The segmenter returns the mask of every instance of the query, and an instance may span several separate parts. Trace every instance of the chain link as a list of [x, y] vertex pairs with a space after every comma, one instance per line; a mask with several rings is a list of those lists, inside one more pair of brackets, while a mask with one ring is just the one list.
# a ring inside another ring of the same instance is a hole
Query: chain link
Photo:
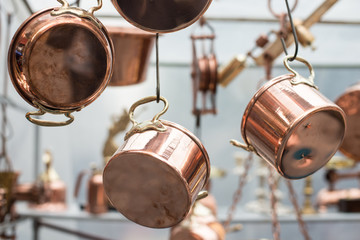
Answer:
[[311, 240], [305, 223], [303, 220], [301, 212], [296, 199], [296, 194], [290, 180], [286, 180], [286, 183], [289, 190], [290, 195], [290, 199], [293, 205], [296, 212], [296, 215], [299, 226], [299, 228], [304, 237], [305, 240]]
[[272, 228], [273, 236], [274, 240], [280, 240], [280, 225], [278, 219], [277, 208], [276, 203], [277, 205], [277, 200], [275, 195], [276, 189], [275, 179], [274, 176], [274, 172], [273, 168], [269, 165], [268, 166], [269, 173], [268, 176], [268, 182], [270, 190], [270, 199], [272, 214]]
[[224, 224], [224, 227], [226, 231], [229, 230], [229, 226], [233, 218], [233, 216], [236, 210], [236, 206], [240, 200], [242, 195], [242, 190], [246, 182], [248, 173], [253, 161], [253, 153], [249, 153], [249, 154], [245, 160], [244, 163], [244, 169], [243, 173], [239, 176], [239, 182], [238, 187], [233, 196], [233, 201], [231, 206], [228, 211], [228, 214], [227, 219]]

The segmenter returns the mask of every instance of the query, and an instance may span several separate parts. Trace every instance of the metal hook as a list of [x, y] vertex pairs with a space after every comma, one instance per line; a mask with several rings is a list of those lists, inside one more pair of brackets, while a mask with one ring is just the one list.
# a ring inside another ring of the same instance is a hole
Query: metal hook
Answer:
[[158, 41], [159, 37], [159, 33], [156, 33], [156, 95], [157, 99], [156, 97], [156, 102], [159, 103], [160, 99], [160, 86], [159, 69], [159, 46]]
[[[291, 26], [292, 32], [294, 37], [295, 45], [295, 51], [292, 58], [289, 58], [289, 61], [294, 61], [296, 59], [298, 52], [298, 39], [295, 28], [292, 18], [291, 11], [288, 2], [288, 0], [285, 0], [286, 5], [287, 7], [288, 15]], [[288, 53], [286, 47], [285, 41], [283, 37], [280, 37], [281, 41], [285, 54], [288, 55]]]

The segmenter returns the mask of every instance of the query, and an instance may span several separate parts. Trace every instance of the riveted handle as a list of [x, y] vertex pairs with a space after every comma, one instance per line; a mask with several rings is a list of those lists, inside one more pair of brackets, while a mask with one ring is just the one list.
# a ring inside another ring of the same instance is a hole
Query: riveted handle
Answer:
[[292, 56], [286, 56], [283, 61], [284, 65], [290, 72], [294, 74], [294, 78], [290, 81], [293, 85], [304, 84], [308, 85], [317, 89], [317, 87], [314, 83], [315, 74], [314, 70], [312, 66], [308, 61], [301, 57], [298, 56], [294, 59], [301, 62], [305, 64], [308, 68], [310, 72], [310, 76], [307, 78], [305, 78], [303, 77], [289, 66], [289, 59], [291, 59], [294, 57]]
[[[102, 8], [103, 2], [102, 4], [102, 0], [97, 0], [98, 4], [97, 6], [93, 7], [88, 10], [89, 13], [92, 14], [96, 11]], [[62, 8], [70, 8], [70, 7], [69, 3], [65, 0], [57, 0], [58, 2], [62, 4]]]
[[257, 153], [253, 146], [251, 145], [247, 145], [239, 142], [239, 141], [233, 139], [229, 141], [231, 142], [230, 143], [234, 146], [241, 148], [249, 152], [253, 152], [257, 154]]
[[[33, 104], [40, 110], [33, 112], [29, 112], [25, 115], [28, 120], [33, 123], [42, 126], [64, 126], [69, 124], [73, 122], [74, 120], [74, 118], [71, 111], [51, 110], [46, 108], [40, 104], [34, 101]], [[46, 120], [42, 120], [31, 117], [34, 116], [40, 116], [46, 114], [44, 113], [59, 114], [64, 114], [68, 119], [69, 120], [59, 122]]]
[[161, 132], [166, 131], [166, 127], [159, 121], [160, 116], [161, 116], [167, 111], [169, 106], [168, 102], [164, 97], [160, 96], [160, 100], [164, 103], [164, 108], [158, 113], [154, 116], [152, 120], [139, 123], [134, 119], [134, 112], [137, 107], [144, 104], [155, 101], [157, 100], [157, 96], [151, 96], [140, 99], [136, 102], [130, 107], [129, 112], [129, 116], [130, 120], [133, 124], [133, 126], [130, 130], [130, 131], [126, 133], [125, 138], [125, 140], [129, 138], [132, 135], [136, 133], [140, 133], [149, 130], [156, 130]]
[[196, 201], [206, 198], [208, 195], [208, 191], [204, 190], [203, 190], [199, 192], [197, 196]]

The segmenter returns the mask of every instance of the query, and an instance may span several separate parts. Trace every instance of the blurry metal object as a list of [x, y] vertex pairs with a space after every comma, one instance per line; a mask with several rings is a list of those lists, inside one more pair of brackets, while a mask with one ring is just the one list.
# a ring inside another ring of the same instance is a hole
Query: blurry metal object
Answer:
[[225, 177], [227, 173], [225, 169], [222, 169], [218, 167], [211, 166], [210, 177], [212, 179], [217, 178], [221, 178]]
[[199, 19], [205, 12], [211, 4], [212, 0], [160, 0], [156, 1], [140, 0], [134, 0], [130, 1], [126, 0], [112, 0], [112, 2], [117, 11], [130, 23], [137, 27], [146, 31], [162, 33], [178, 31], [189, 26]]
[[356, 188], [343, 189], [337, 190], [331, 190], [324, 188], [319, 191], [317, 195], [317, 203], [318, 211], [321, 213], [327, 212], [328, 207], [334, 206], [338, 205], [341, 199], [350, 199], [348, 200], [355, 199], [359, 199], [360, 197], [360, 189]]
[[117, 151], [109, 161], [104, 170], [103, 179], [106, 193], [113, 206], [127, 218], [141, 225], [156, 228], [162, 228], [174, 226], [185, 218], [200, 192], [206, 184], [210, 175], [210, 165], [209, 158], [205, 149], [199, 140], [190, 132], [177, 124], [159, 119], [161, 115], [165, 113], [168, 107], [168, 102], [164, 97], [159, 98], [164, 102], [164, 109], [150, 121], [138, 123], [133, 119], [134, 109], [140, 105], [156, 100], [157, 96], [151, 96], [140, 100], [134, 103], [129, 110], [129, 117], [134, 125], [130, 131], [126, 134], [124, 143]]
[[348, 88], [343, 94], [342, 92], [341, 96], [334, 102], [342, 108], [346, 115], [346, 122], [348, 127], [345, 136], [343, 143], [340, 147], [340, 151], [346, 156], [358, 162], [360, 161], [360, 150], [359, 146], [360, 140], [360, 82]]
[[310, 64], [304, 59], [297, 57], [296, 59], [307, 65], [310, 71], [310, 76], [307, 80], [289, 67], [288, 61], [291, 56], [287, 56], [284, 60], [285, 67], [294, 74], [283, 75], [273, 79], [258, 90], [246, 108], [241, 125], [241, 130], [245, 145], [232, 140], [231, 143], [246, 150], [255, 152], [271, 165], [283, 176], [287, 178], [296, 179], [303, 178], [313, 173], [326, 164], [336, 152], [340, 145], [344, 137], [345, 129], [345, 114], [339, 107], [329, 100], [318, 91], [314, 85], [313, 81], [314, 77], [314, 72]]
[[304, 196], [304, 201], [303, 205], [302, 210], [301, 209], [302, 214], [315, 214], [316, 212], [315, 208], [313, 206], [312, 202], [312, 198], [314, 191], [312, 184], [312, 176], [309, 176], [305, 178], [305, 185], [303, 190]]
[[[85, 207], [85, 210], [93, 214], [98, 214], [103, 213], [108, 211], [108, 204], [103, 184], [102, 172], [101, 171], [97, 169], [95, 165], [93, 165], [91, 170], [91, 174], [88, 180], [87, 185], [87, 203]], [[77, 199], [80, 188], [81, 183], [83, 178], [88, 172], [87, 170], [84, 171], [80, 172], [77, 179], [75, 189], [74, 195]]]
[[246, 56], [244, 55], [238, 54], [240, 55], [235, 56], [230, 62], [225, 65], [220, 67], [219, 70], [218, 77], [218, 81], [221, 86], [225, 87], [242, 71], [246, 68]]
[[[215, 32], [213, 27], [202, 17], [199, 21], [200, 29], [202, 33], [195, 34], [195, 30], [191, 35], [192, 45], [192, 72], [191, 72], [193, 87], [193, 109], [192, 111], [195, 116], [200, 117], [200, 115], [211, 114], [217, 114], [216, 101], [216, 96], [218, 80], [218, 65], [214, 47]], [[202, 50], [202, 56], [198, 58], [197, 47], [197, 42], [200, 42]], [[201, 95], [202, 103], [200, 107], [198, 105], [198, 101], [197, 101], [199, 92]], [[206, 42], [210, 41], [209, 51], [206, 51]], [[210, 98], [211, 107], [207, 107], [207, 99]], [[205, 31], [205, 26], [212, 33], [208, 35]]]
[[38, 210], [51, 211], [62, 211], [66, 209], [66, 186], [64, 182], [59, 178], [59, 176], [55, 170], [52, 165], [53, 163], [53, 158], [52, 153], [48, 150], [46, 150], [43, 156], [43, 161], [45, 165], [45, 170], [39, 177], [38, 182], [35, 182], [41, 190], [40, 198], [39, 202], [31, 203], [30, 201], [29, 206]]
[[[40, 110], [36, 112], [29, 112], [25, 115], [29, 121], [42, 126], [63, 126], [71, 123], [74, 119], [71, 113], [80, 110], [95, 100], [103, 91], [109, 82], [113, 69], [113, 50], [112, 43], [105, 28], [99, 20], [92, 14], [102, 6], [102, 0], [98, 0], [99, 5], [88, 10], [72, 7], [64, 0], [59, 0], [63, 5], [58, 8], [47, 9], [34, 14], [19, 27], [12, 40], [8, 55], [8, 69], [13, 85], [21, 97], [31, 105]], [[68, 120], [57, 122], [32, 118], [46, 113], [57, 114], [64, 114]]]
[[[357, 162], [355, 160], [348, 158], [337, 156], [333, 156], [330, 160], [326, 165], [326, 168], [329, 169], [337, 169], [335, 170], [347, 169], [355, 167]], [[346, 137], [346, 131], [345, 133], [345, 139]]]
[[3, 204], [1, 209], [0, 222], [1, 223], [3, 222], [6, 216], [10, 216], [10, 218], [14, 218], [14, 205], [15, 201], [14, 194], [16, 184], [19, 173], [18, 172], [10, 171], [0, 171], [0, 189], [2, 189], [2, 204]]
[[106, 26], [107, 29], [114, 45], [115, 65], [112, 77], [109, 83], [109, 86], [124, 86], [141, 83], [141, 82], [145, 81], [152, 49], [154, 44], [155, 34], [144, 31], [134, 27], [122, 27]]
[[103, 149], [103, 156], [104, 166], [106, 165], [108, 161], [114, 153], [115, 153], [119, 146], [118, 145], [115, 141], [115, 137], [121, 132], [125, 130], [130, 122], [130, 120], [128, 112], [124, 109], [122, 114], [120, 116], [112, 118], [112, 124], [108, 131], [108, 136], [105, 142]]
[[[339, 0], [324, 0], [324, 2], [308, 17], [303, 21], [298, 31], [306, 40], [306, 41], [313, 38], [309, 34], [308, 29], [313, 25], [320, 20], [323, 15]], [[267, 59], [274, 60], [283, 53], [283, 47], [279, 36], [275, 41], [267, 44], [263, 52], [260, 56], [254, 57], [254, 59], [257, 65], [264, 65]], [[289, 34], [285, 40], [286, 46], [289, 47], [294, 41], [293, 35]]]
[[295, 24], [297, 36], [299, 41], [302, 46], [306, 47], [310, 46], [314, 51], [315, 49], [315, 47], [313, 45], [314, 40], [315, 42], [315, 38], [308, 28], [306, 28], [301, 20], [296, 20], [295, 18], [294, 24]]

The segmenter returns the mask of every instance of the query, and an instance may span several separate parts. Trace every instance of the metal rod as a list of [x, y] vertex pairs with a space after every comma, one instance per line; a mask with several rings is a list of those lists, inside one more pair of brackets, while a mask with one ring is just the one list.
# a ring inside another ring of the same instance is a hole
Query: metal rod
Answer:
[[[264, 23], [268, 23], [272, 24], [274, 23], [278, 23], [278, 19], [270, 18], [252, 18], [246, 17], [248, 18], [240, 17], [207, 17], [205, 18], [209, 21], [226, 22], [245, 22]], [[360, 21], [354, 20], [321, 20], [317, 23], [321, 24], [342, 25], [360, 25]], [[101, 19], [102, 18], [120, 18], [120, 16], [116, 15], [100, 14], [96, 16]]]
[[35, 13], [34, 12], [31, 7], [27, 0], [23, 0], [23, 2], [25, 6], [30, 13], [31, 14]]
[[159, 37], [159, 33], [156, 33], [156, 89], [157, 103], [159, 103], [160, 99], [160, 85], [159, 68], [159, 42], [158, 44]]
[[39, 220], [36, 220], [39, 228], [41, 226], [45, 227], [58, 231], [72, 235], [78, 236], [79, 237], [88, 239], [93, 240], [110, 240], [100, 237], [99, 237], [89, 234], [73, 230], [63, 227], [48, 223], [43, 222]]

